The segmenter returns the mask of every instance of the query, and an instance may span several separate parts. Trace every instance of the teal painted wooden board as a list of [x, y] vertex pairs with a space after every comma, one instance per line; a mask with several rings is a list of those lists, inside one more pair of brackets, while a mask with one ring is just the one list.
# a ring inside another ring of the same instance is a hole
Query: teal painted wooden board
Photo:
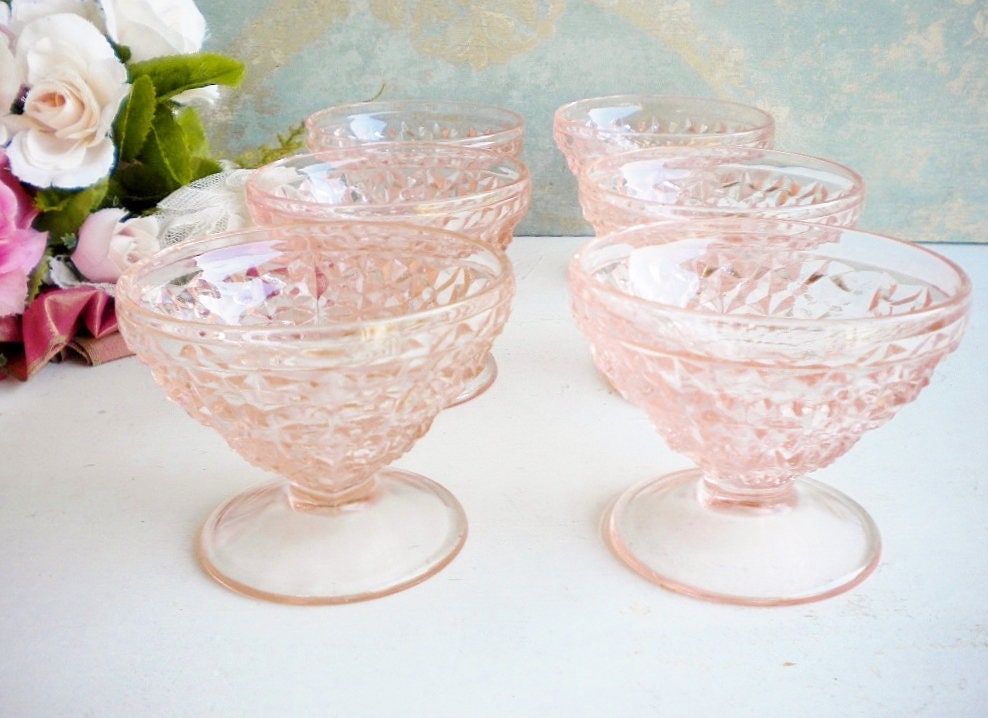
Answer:
[[778, 121], [777, 147], [827, 157], [857, 169], [868, 183], [868, 199], [861, 227], [921, 241], [988, 242], [988, 3], [984, 0], [894, 0], [793, 2], [789, 0], [514, 0], [471, 2], [448, 0], [198, 0], [211, 29], [206, 49], [232, 53], [248, 64], [248, 78], [242, 90], [227, 98], [212, 120], [211, 133], [216, 150], [230, 155], [264, 142], [321, 107], [375, 97], [464, 99], [508, 106], [524, 114], [527, 125], [526, 161], [534, 174], [535, 190], [531, 212], [519, 231], [529, 234], [572, 234], [590, 231], [580, 216], [575, 185], [551, 139], [551, 114], [560, 104], [583, 97], [632, 91], [713, 96], [757, 105], [773, 113]]

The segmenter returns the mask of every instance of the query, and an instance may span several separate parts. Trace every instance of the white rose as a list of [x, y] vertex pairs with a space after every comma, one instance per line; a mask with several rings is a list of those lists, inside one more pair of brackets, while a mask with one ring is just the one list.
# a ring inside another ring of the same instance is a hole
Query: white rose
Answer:
[[116, 43], [130, 47], [133, 61], [141, 61], [160, 56], [195, 53], [201, 49], [206, 33], [206, 22], [193, 0], [101, 0], [109, 35]]
[[45, 16], [64, 13], [75, 14], [87, 20], [102, 31], [103, 27], [102, 13], [95, 0], [12, 0], [10, 7], [10, 13], [9, 24], [12, 31], [16, 34], [26, 25], [32, 21]]
[[[5, 146], [9, 140], [9, 134], [3, 121], [4, 115], [16, 100], [20, 91], [20, 83], [16, 69], [16, 62], [10, 45], [10, 41], [2, 26], [3, 17], [0, 17], [0, 147]], [[0, 3], [0, 13], [7, 6], [0, 2]]]
[[110, 134], [113, 121], [130, 88], [126, 70], [101, 32], [82, 17], [72, 14], [55, 14], [34, 20], [26, 25], [17, 38], [14, 54], [19, 84], [27, 88], [22, 114], [8, 114], [0, 118], [12, 136], [7, 152], [13, 174], [23, 181], [38, 187], [88, 187], [109, 174], [115, 159], [115, 149]]
[[78, 232], [78, 243], [72, 255], [72, 262], [83, 276], [91, 282], [115, 282], [126, 268], [140, 260], [153, 254], [159, 249], [159, 230], [157, 218], [152, 215], [128, 219], [127, 212], [113, 207], [92, 213], [83, 223]]

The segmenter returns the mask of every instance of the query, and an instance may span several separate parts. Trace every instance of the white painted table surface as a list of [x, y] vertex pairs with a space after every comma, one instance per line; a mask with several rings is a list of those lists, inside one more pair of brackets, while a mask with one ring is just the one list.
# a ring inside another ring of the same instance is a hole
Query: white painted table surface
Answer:
[[519, 286], [512, 319], [494, 347], [501, 374], [486, 395], [440, 414], [429, 433], [395, 465], [429, 475], [455, 492], [469, 514], [470, 534], [463, 552], [440, 574], [402, 593], [353, 605], [308, 607], [274, 605], [234, 594], [202, 574], [192, 552], [198, 527], [215, 504], [267, 476], [242, 462], [220, 439], [169, 402], [133, 357], [92, 369], [73, 363], [49, 366], [27, 384], [0, 381], [0, 716], [616, 716], [985, 716], [988, 704], [988, 246], [943, 245], [936, 248], [968, 269], [976, 288], [971, 325], [960, 350], [945, 361], [919, 399], [816, 477], [842, 488], [869, 509], [883, 532], [884, 551], [878, 570], [857, 589], [823, 602], [773, 609], [726, 606], [689, 599], [650, 584], [616, 561], [599, 537], [599, 518], [610, 499], [633, 482], [689, 465], [667, 449], [641, 412], [609, 392], [597, 377], [568, 311], [564, 266], [582, 239], [525, 237], [511, 245]]

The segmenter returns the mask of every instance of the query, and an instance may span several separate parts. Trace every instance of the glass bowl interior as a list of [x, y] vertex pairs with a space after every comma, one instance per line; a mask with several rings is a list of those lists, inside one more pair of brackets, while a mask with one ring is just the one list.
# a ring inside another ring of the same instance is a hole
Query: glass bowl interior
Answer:
[[247, 181], [247, 199], [252, 208], [263, 207], [282, 214], [319, 216], [349, 208], [356, 213], [377, 212], [388, 215], [411, 215], [436, 214], [469, 207], [482, 207], [527, 197], [532, 183], [527, 168], [516, 160], [490, 151], [434, 145], [404, 145], [390, 148], [371, 146], [356, 149], [319, 152], [292, 156], [258, 169]]
[[[783, 220], [726, 218], [718, 220], [661, 223], [636, 227], [590, 241], [578, 252], [571, 266], [571, 277], [598, 297], [630, 319], [662, 316], [691, 323], [710, 321], [720, 330], [731, 329], [740, 344], [750, 343], [754, 352], [764, 348], [761, 337], [749, 334], [751, 327], [762, 325], [791, 332], [803, 326], [815, 332], [825, 328], [846, 334], [846, 341], [830, 345], [829, 352], [837, 355], [858, 344], [888, 340], [882, 326], [910, 337], [921, 327], [939, 331], [945, 317], [964, 315], [970, 300], [970, 283], [960, 266], [921, 245], [859, 230]], [[783, 340], [802, 353], [801, 342]]]
[[831, 220], [833, 224], [854, 225], [862, 210], [865, 198], [865, 181], [856, 171], [831, 160], [778, 150], [731, 147], [704, 147], [694, 148], [661, 147], [635, 150], [601, 157], [587, 164], [579, 176], [580, 198], [585, 210], [594, 217], [611, 211], [631, 218], [621, 218], [624, 223], [633, 222], [637, 213], [644, 217], [714, 217], [724, 215], [778, 216], [798, 220]]
[[572, 260], [569, 277], [574, 315], [591, 342], [599, 368], [626, 397], [645, 408], [673, 447], [720, 475], [730, 472], [769, 472], [773, 481], [793, 478], [797, 468], [807, 472], [831, 462], [868, 429], [879, 426], [918, 394], [940, 359], [957, 347], [964, 330], [972, 291], [966, 274], [952, 262], [919, 245], [860, 231], [796, 222], [727, 220], [637, 227], [591, 241]]
[[[123, 276], [118, 287], [118, 302], [131, 323], [159, 333], [166, 333], [194, 343], [239, 344], [265, 348], [264, 354], [277, 356], [279, 361], [305, 362], [307, 344], [320, 349], [312, 361], [359, 360], [356, 355], [336, 354], [330, 349], [338, 344], [344, 347], [372, 346], [374, 337], [392, 338], [434, 324], [453, 323], [502, 301], [512, 281], [509, 263], [501, 253], [470, 238], [422, 226], [357, 222], [255, 228], [173, 245]], [[399, 346], [384, 341], [375, 343], [382, 348]]]

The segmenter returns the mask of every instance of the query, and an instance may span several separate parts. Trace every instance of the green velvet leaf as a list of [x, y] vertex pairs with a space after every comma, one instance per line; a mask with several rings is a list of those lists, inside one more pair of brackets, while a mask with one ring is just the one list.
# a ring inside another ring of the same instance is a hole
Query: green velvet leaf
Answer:
[[197, 157], [193, 159], [193, 181], [203, 177], [221, 172], [223, 168], [218, 161], [209, 158]]
[[168, 178], [155, 169], [142, 164], [134, 164], [117, 172], [113, 179], [114, 192], [120, 196], [126, 198], [126, 206], [133, 213], [140, 213], [153, 208], [159, 201], [177, 188]]
[[142, 76], [149, 77], [154, 84], [159, 102], [167, 100], [184, 91], [214, 85], [238, 86], [244, 74], [244, 66], [241, 62], [222, 55], [211, 53], [197, 53], [199, 54], [166, 56], [151, 59], [129, 65], [132, 81]]
[[72, 241], [82, 223], [91, 212], [98, 208], [106, 195], [107, 183], [102, 182], [91, 187], [77, 191], [68, 191], [54, 188], [40, 190], [35, 197], [35, 205], [41, 213], [35, 221], [36, 228], [49, 232], [49, 244], [64, 244]]
[[130, 210], [140, 212], [152, 210], [159, 201], [172, 192], [201, 177], [221, 171], [222, 167], [217, 161], [203, 155], [207, 150], [206, 136], [198, 116], [194, 110], [187, 108], [175, 114], [169, 105], [159, 105], [142, 151], [134, 161], [121, 166], [112, 176], [109, 195], [114, 202], [125, 205]]
[[176, 121], [184, 133], [186, 142], [190, 153], [193, 157], [203, 157], [208, 156], [209, 152], [208, 142], [205, 130], [197, 112], [192, 107], [186, 107], [176, 114]]
[[[29, 276], [28, 281], [28, 290], [26, 300], [28, 304], [35, 299], [40, 292], [46, 275], [47, 275], [49, 261], [52, 255], [50, 247], [45, 250], [41, 259]], [[73, 241], [71, 246], [65, 248], [69, 250], [74, 249], [75, 242]]]
[[155, 186], [167, 187], [169, 193], [190, 182], [192, 177], [191, 164], [191, 156], [185, 134], [171, 109], [167, 106], [158, 105], [152, 125], [143, 149], [138, 159], [144, 167], [159, 177], [160, 182], [155, 182]]
[[120, 162], [131, 162], [138, 156], [145, 142], [154, 117], [156, 98], [154, 84], [148, 76], [141, 76], [134, 80], [129, 96], [118, 114], [114, 124], [114, 142], [118, 149]]

